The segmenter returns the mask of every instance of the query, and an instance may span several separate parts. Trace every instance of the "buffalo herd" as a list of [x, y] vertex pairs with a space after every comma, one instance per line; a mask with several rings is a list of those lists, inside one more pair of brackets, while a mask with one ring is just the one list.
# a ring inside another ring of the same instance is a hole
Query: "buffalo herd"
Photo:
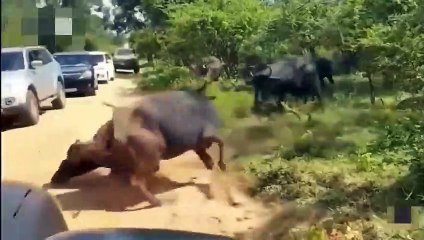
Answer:
[[[315, 99], [321, 102], [323, 96], [323, 92], [326, 88], [326, 79], [330, 84], [334, 84], [333, 75], [333, 62], [327, 58], [321, 57], [312, 57], [307, 55], [299, 56], [287, 55], [272, 63], [268, 64], [259, 64], [247, 66], [241, 71], [242, 77], [247, 85], [252, 85], [254, 92], [254, 107], [256, 108], [262, 103], [273, 97], [278, 103], [286, 100], [287, 95], [297, 98], [303, 99], [305, 104], [309, 99]], [[224, 64], [216, 56], [202, 59], [203, 64], [191, 65], [190, 68], [195, 75], [199, 77], [206, 77], [211, 80], [216, 81], [221, 75]], [[279, 103], [277, 106], [281, 106]]]

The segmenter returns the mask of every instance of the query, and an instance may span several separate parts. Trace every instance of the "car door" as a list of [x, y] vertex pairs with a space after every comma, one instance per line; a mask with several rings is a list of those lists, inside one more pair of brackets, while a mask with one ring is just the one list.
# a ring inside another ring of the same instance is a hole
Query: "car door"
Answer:
[[44, 66], [41, 66], [35, 69], [35, 68], [31, 66], [31, 62], [34, 61], [42, 61], [40, 51], [37, 49], [29, 49], [27, 52], [28, 66], [30, 74], [33, 75], [33, 83], [36, 89], [38, 97], [41, 100], [46, 98], [47, 96], [47, 92], [44, 86], [45, 84], [43, 80], [45, 78], [44, 74], [45, 76]]
[[45, 77], [44, 82], [46, 91], [48, 96], [50, 96], [56, 94], [57, 83], [58, 71], [58, 67], [53, 59], [53, 57], [47, 49], [40, 49], [41, 53], [41, 56], [43, 63], [44, 68], [46, 68], [42, 70], [45, 71]]

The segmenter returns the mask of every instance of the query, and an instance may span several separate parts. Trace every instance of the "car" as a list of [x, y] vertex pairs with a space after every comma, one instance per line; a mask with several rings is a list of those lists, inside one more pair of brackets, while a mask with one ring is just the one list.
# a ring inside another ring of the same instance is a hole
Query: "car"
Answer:
[[1, 112], [2, 120], [7, 119], [16, 120], [21, 124], [25, 126], [36, 125], [39, 121], [40, 111], [40, 107], [42, 103], [50, 101], [54, 109], [61, 109], [65, 108], [66, 102], [66, 98], [64, 90], [64, 78], [59, 64], [45, 47], [41, 46], [26, 46], [22, 47], [18, 47], [2, 48], [1, 53]]
[[112, 58], [109, 53], [104, 52], [100, 51], [91, 51], [89, 53], [93, 62], [91, 63], [95, 64], [94, 69], [95, 76], [99, 82], [103, 82], [108, 83], [109, 81], [113, 81], [115, 77], [115, 70]]
[[96, 91], [98, 88], [98, 82], [95, 76], [94, 67], [96, 64], [88, 51], [60, 52], [54, 54], [54, 57], [61, 66], [65, 84], [65, 93], [82, 93], [88, 96], [92, 96], [96, 95]]
[[21, 240], [25, 239], [38, 240], [129, 240], [133, 239], [156, 240], [160, 239], [165, 240], [185, 239], [186, 240], [233, 240], [230, 237], [194, 232], [159, 229], [137, 228], [107, 228], [99, 229], [69, 230], [59, 205], [58, 200], [47, 191], [34, 185], [18, 181], [2, 180], [1, 187], [2, 218], [1, 221], [1, 239], [14, 240]]
[[127, 48], [117, 48], [113, 56], [113, 63], [115, 70], [115, 71], [120, 70], [131, 70], [135, 73], [139, 73], [140, 65], [139, 67], [138, 57], [134, 50], [135, 49]]

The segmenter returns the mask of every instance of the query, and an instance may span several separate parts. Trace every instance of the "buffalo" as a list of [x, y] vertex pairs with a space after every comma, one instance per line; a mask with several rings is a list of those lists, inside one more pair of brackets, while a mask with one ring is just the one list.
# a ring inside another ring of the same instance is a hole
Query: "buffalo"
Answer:
[[202, 63], [200, 64], [194, 64], [190, 65], [190, 68], [194, 75], [198, 77], [206, 77], [210, 80], [213, 81], [217, 81], [219, 78], [221, 76], [224, 64], [218, 58], [213, 56], [209, 56], [209, 57], [202, 58]]
[[294, 56], [285, 56], [281, 60], [269, 65], [264, 64], [255, 66], [253, 71], [249, 71], [251, 78], [247, 83], [253, 85], [255, 94], [254, 99], [254, 106], [257, 107], [260, 101], [266, 100], [271, 96], [277, 97], [278, 103], [285, 100], [287, 94], [303, 98], [306, 103], [308, 97], [316, 98], [321, 102], [321, 86], [319, 73], [317, 69], [317, 65], [310, 61], [306, 57]]
[[327, 78], [327, 80], [331, 83], [329, 84], [334, 84], [333, 75], [333, 62], [327, 58], [319, 57], [320, 58], [316, 58], [315, 61], [316, 68], [321, 86], [323, 88], [325, 87], [325, 83], [324, 79]]
[[50, 182], [58, 184], [67, 182], [72, 178], [88, 172], [100, 167], [110, 168], [112, 174], [124, 177], [134, 185], [138, 185], [152, 206], [160, 206], [161, 202], [147, 189], [146, 178], [159, 170], [160, 160], [170, 159], [180, 155], [187, 151], [192, 150], [198, 155], [207, 169], [212, 169], [214, 165], [213, 161], [207, 150], [213, 143], [217, 143], [219, 147], [219, 157], [218, 166], [222, 171], [226, 171], [226, 165], [223, 160], [224, 143], [217, 134], [221, 122], [210, 100], [199, 91], [169, 91], [145, 95], [131, 107], [117, 107], [109, 105], [114, 108], [113, 118], [103, 125], [97, 132], [92, 141], [86, 142], [77, 141], [69, 147], [66, 159], [62, 161], [58, 169], [53, 176]]

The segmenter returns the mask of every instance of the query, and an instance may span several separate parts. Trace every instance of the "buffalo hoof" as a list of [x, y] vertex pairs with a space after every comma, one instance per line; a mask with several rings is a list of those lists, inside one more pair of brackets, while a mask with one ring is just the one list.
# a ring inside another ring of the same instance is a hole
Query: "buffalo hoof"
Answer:
[[149, 202], [151, 205], [151, 207], [160, 207], [162, 206], [162, 202], [158, 199], [153, 199], [150, 201]]
[[221, 162], [218, 162], [218, 165], [221, 170], [222, 171], [226, 171], [227, 168], [225, 163]]
[[50, 184], [55, 185], [59, 185], [67, 183], [69, 180], [70, 179], [66, 179], [58, 177], [53, 177], [50, 182]]

